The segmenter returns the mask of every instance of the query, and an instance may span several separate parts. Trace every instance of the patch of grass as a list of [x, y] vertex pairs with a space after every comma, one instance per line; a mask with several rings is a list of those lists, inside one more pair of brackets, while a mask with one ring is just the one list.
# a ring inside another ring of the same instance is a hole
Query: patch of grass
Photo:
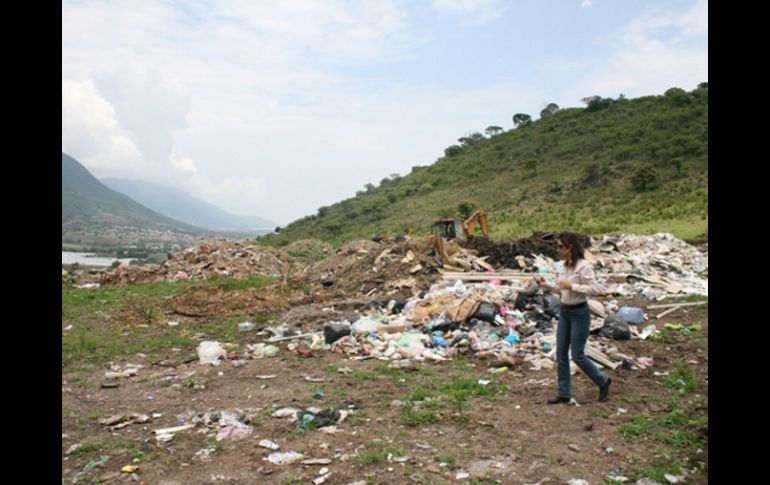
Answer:
[[291, 474], [283, 481], [284, 485], [300, 485], [304, 483], [302, 477], [292, 474]]
[[228, 290], [243, 290], [257, 288], [278, 280], [278, 278], [269, 277], [256, 275], [241, 279], [231, 278], [222, 278], [211, 280], [205, 280], [208, 286], [213, 286]]
[[691, 393], [697, 388], [699, 380], [689, 371], [687, 367], [680, 363], [678, 363], [675, 368], [674, 371], [669, 374], [664, 381], [665, 385], [670, 388], [676, 390], [681, 393]]
[[94, 443], [85, 443], [70, 454], [70, 455], [75, 457], [87, 454], [93, 452], [102, 450], [102, 445]]
[[94, 421], [96, 421], [103, 417], [103, 413], [99, 411], [95, 411], [97, 412], [90, 413], [88, 416], [88, 419]]
[[466, 360], [464, 359], [456, 359], [452, 361], [452, 367], [456, 370], [460, 371], [464, 371], [472, 368], [474, 366]]
[[192, 377], [189, 377], [181, 384], [185, 387], [190, 388], [194, 388], [197, 384], [196, 380]]
[[199, 286], [216, 286], [235, 291], [258, 287], [270, 282], [270, 278], [258, 276], [245, 279], [222, 279], [199, 281], [157, 282], [124, 286], [108, 286], [92, 289], [80, 289], [68, 286], [62, 287], [62, 320], [74, 322], [77, 331], [62, 336], [62, 368], [77, 362], [94, 364], [99, 366], [114, 358], [119, 353], [127, 354], [141, 352], [148, 353], [173, 347], [189, 347], [195, 344], [191, 338], [192, 331], [208, 333], [215, 339], [234, 341], [244, 337], [243, 332], [238, 331], [237, 324], [246, 318], [255, 322], [265, 322], [276, 318], [273, 314], [232, 315], [228, 318], [189, 328], [167, 328], [163, 326], [158, 334], [158, 327], [130, 328], [127, 335], [115, 326], [121, 322], [112, 323], [98, 316], [120, 306], [130, 320], [147, 326], [161, 319], [160, 311], [162, 300], [184, 289]]
[[645, 435], [649, 434], [653, 423], [652, 422], [647, 415], [639, 415], [629, 422], [620, 425], [619, 430], [620, 434], [633, 441], [637, 441]]
[[701, 436], [695, 431], [691, 429], [674, 429], [667, 432], [655, 433], [654, 435], [657, 440], [674, 448], [680, 451], [689, 452], [693, 452], [698, 449], [703, 447], [705, 442]]
[[117, 342], [119, 335], [113, 332], [99, 334], [95, 332], [91, 332], [90, 329], [81, 327], [77, 334], [66, 335], [62, 337], [62, 366], [63, 368], [77, 361], [87, 361], [94, 364], [100, 365], [111, 359], [118, 350]]
[[176, 347], [187, 347], [193, 345], [193, 340], [189, 337], [176, 334], [168, 334], [152, 338], [147, 338], [138, 342], [125, 346], [123, 352], [126, 354], [141, 353], [149, 353], [154, 351]]
[[383, 363], [376, 368], [376, 372], [395, 383], [410, 382], [420, 376], [422, 370], [419, 366], [416, 370], [394, 369], [388, 368], [388, 363]]
[[106, 450], [129, 449], [133, 446], [129, 443], [122, 440], [117, 440], [115, 441], [111, 441], [104, 444], [103, 447]]
[[675, 408], [665, 415], [657, 419], [657, 423], [662, 426], [668, 426], [668, 427], [684, 425], [692, 422], [688, 413], [679, 407], [675, 407]]
[[364, 423], [368, 417], [365, 411], [358, 410], [354, 414], [350, 414], [345, 420], [344, 422], [348, 424], [349, 426], [354, 427]]
[[428, 400], [416, 405], [411, 402], [407, 402], [401, 409], [399, 422], [404, 425], [413, 427], [422, 425], [435, 423], [442, 417], [441, 406], [437, 400]]
[[222, 442], [218, 441], [214, 438], [209, 438], [206, 443], [208, 447], [213, 449], [212, 453], [216, 453], [219, 452], [223, 449], [223, 445]]
[[404, 401], [422, 401], [428, 398], [433, 397], [433, 393], [425, 389], [420, 388], [409, 392], [409, 393], [404, 396]]
[[381, 440], [374, 440], [364, 445], [367, 449], [355, 457], [354, 461], [359, 465], [367, 465], [381, 462], [387, 460], [388, 456], [395, 457], [400, 457], [404, 456], [403, 450], [392, 445], [387, 444]]
[[205, 280], [167, 281], [134, 284], [127, 286], [102, 286], [98, 288], [82, 289], [66, 286], [62, 286], [62, 310], [64, 319], [73, 319], [91, 315], [98, 311], [106, 311], [122, 302], [133, 299], [137, 301], [152, 302], [161, 298], [170, 296], [184, 289], [199, 286], [216, 286], [228, 290], [241, 290], [260, 287], [272, 282], [273, 278], [261, 276], [253, 276], [245, 279], [225, 278]]
[[447, 454], [443, 455], [439, 455], [435, 457], [434, 456], [434, 461], [438, 463], [445, 463], [450, 467], [456, 464], [456, 459], [455, 455], [451, 454]]
[[685, 464], [670, 458], [669, 459], [665, 459], [654, 462], [651, 466], [641, 472], [639, 477], [646, 477], [661, 483], [669, 483], [665, 478], [665, 474], [677, 475], [680, 473]]
[[456, 407], [463, 407], [469, 398], [479, 396], [490, 398], [503, 392], [503, 388], [497, 384], [491, 384], [484, 386], [478, 383], [477, 378], [458, 378], [444, 385], [441, 390]]
[[465, 415], [461, 415], [453, 419], [453, 424], [459, 428], [465, 428], [469, 426], [471, 421], [469, 416]]
[[134, 464], [139, 464], [148, 459], [148, 454], [141, 450], [134, 450], [131, 454], [131, 462]]
[[366, 371], [355, 371], [351, 373], [350, 372], [349, 377], [355, 380], [360, 382], [368, 380], [374, 380], [375, 378], [374, 374], [370, 372]]
[[148, 325], [154, 322], [158, 314], [153, 301], [147, 295], [130, 294], [123, 300], [123, 306], [129, 311], [131, 316], [136, 319], [139, 323]]

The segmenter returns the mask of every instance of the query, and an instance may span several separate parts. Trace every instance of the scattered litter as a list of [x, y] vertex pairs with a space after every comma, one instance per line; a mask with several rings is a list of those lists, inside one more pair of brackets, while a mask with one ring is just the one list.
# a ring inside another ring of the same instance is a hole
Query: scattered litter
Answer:
[[258, 445], [261, 447], [272, 450], [279, 450], [280, 446], [276, 443], [272, 441], [265, 439], [259, 441]]
[[279, 452], [273, 453], [262, 459], [277, 465], [281, 465], [290, 464], [294, 463], [302, 459], [304, 455], [300, 453], [292, 451], [287, 452]]
[[311, 459], [306, 459], [301, 462], [302, 464], [307, 465], [326, 465], [331, 464], [332, 460], [327, 458], [313, 458]]

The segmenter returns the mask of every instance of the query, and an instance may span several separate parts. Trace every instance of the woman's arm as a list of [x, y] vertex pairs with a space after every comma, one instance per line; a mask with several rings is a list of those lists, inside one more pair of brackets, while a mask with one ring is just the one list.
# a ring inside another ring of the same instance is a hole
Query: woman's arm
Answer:
[[597, 282], [591, 263], [584, 262], [578, 271], [580, 282], [579, 284], [572, 284], [571, 290], [580, 293], [591, 296], [605, 295], [607, 293], [603, 286]]

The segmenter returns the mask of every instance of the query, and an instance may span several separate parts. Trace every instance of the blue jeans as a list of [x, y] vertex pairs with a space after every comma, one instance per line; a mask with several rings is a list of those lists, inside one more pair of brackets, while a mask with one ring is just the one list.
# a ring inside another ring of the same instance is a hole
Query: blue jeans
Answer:
[[585, 346], [589, 335], [590, 319], [590, 310], [587, 306], [579, 309], [569, 309], [561, 308], [557, 330], [557, 351], [558, 383], [558, 396], [563, 397], [571, 397], [570, 378], [569, 351], [571, 347], [572, 359], [584, 373], [590, 377], [600, 387], [607, 382], [608, 376], [599, 369], [585, 354]]

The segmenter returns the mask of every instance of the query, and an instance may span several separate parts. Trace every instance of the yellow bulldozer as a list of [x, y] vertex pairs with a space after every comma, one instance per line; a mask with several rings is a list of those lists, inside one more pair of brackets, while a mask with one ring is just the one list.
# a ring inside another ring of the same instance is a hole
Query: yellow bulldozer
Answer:
[[465, 241], [469, 237], [475, 237], [477, 229], [479, 225], [482, 233], [485, 237], [489, 237], [488, 219], [484, 209], [480, 208], [465, 220], [453, 219], [443, 219], [435, 221], [433, 225], [433, 232], [446, 239], [455, 239], [459, 241]]
[[457, 242], [465, 241], [470, 237], [475, 237], [479, 226], [484, 237], [489, 237], [489, 231], [487, 215], [484, 209], [480, 208], [465, 220], [453, 219], [443, 219], [435, 221], [432, 226], [433, 234], [432, 238], [434, 250], [444, 263], [451, 262], [452, 255], [460, 249], [456, 244], [451, 244], [452, 248], [448, 248], [445, 242], [453, 240]]

